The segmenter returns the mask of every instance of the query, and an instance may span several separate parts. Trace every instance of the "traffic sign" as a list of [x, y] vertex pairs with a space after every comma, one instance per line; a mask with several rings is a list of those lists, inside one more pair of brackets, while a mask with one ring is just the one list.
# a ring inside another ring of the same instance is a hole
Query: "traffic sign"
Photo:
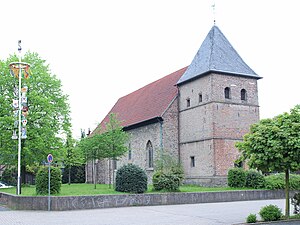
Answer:
[[53, 159], [53, 158], [52, 154], [48, 154], [47, 159], [48, 163], [52, 163]]

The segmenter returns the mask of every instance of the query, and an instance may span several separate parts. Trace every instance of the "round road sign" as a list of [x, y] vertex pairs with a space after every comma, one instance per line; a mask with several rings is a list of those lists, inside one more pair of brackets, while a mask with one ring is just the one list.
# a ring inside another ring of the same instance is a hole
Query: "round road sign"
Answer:
[[53, 158], [52, 154], [48, 154], [47, 159], [48, 163], [52, 163], [53, 159]]

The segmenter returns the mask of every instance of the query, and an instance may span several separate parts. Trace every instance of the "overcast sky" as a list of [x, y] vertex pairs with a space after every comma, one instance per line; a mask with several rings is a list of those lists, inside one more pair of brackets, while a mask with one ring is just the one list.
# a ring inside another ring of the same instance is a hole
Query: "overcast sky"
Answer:
[[80, 129], [94, 129], [101, 121], [119, 98], [190, 64], [193, 58], [213, 24], [213, 13], [211, 5], [215, 2], [216, 7], [215, 12], [216, 24], [248, 65], [263, 79], [259, 80], [260, 118], [272, 117], [286, 111], [300, 103], [299, 99], [300, 35], [299, 29], [300, 15], [300, 1], [294, 0], [183, 0], [78, 0], [9, 0], [0, 2], [1, 35], [0, 40], [0, 59], [6, 59], [9, 55], [17, 52], [17, 41], [22, 40], [23, 52], [30, 51], [38, 53], [50, 66], [52, 72], [62, 81], [64, 93], [69, 96], [74, 137], [80, 137]]

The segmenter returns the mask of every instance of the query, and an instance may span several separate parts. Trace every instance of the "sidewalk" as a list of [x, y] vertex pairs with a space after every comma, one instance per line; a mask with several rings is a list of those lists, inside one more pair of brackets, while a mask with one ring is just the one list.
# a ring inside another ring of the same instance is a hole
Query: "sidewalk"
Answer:
[[12, 210], [4, 211], [0, 211], [0, 223], [4, 225], [18, 224], [25, 225], [36, 225], [43, 224], [48, 225], [52, 224], [77, 225], [159, 225], [218, 225], [224, 224], [227, 225], [240, 223], [244, 223], [247, 217], [250, 213], [254, 213], [258, 215], [259, 210], [265, 205], [274, 204], [279, 206], [284, 212], [284, 199], [278, 200], [245, 201], [237, 202], [215, 203], [179, 205], [150, 206], [140, 207], [115, 208], [103, 209], [66, 211], [57, 211], [53, 212], [43, 211], [16, 211]]

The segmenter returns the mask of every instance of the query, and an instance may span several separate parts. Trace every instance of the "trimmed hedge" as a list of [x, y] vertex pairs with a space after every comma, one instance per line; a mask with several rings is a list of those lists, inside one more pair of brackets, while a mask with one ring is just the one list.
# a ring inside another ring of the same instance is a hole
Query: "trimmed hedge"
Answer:
[[228, 186], [231, 187], [244, 187], [246, 183], [246, 173], [244, 169], [240, 168], [231, 168], [230, 170], [229, 168], [227, 180], [228, 180]]
[[132, 164], [128, 164], [123, 166], [119, 169], [118, 170], [116, 174], [116, 184], [115, 191], [134, 193], [143, 193], [148, 190], [147, 189], [147, 176], [144, 170], [143, 170], [139, 167], [136, 165]]
[[246, 171], [246, 177], [245, 186], [251, 188], [257, 189], [264, 188], [265, 186], [265, 179], [264, 175], [263, 175], [259, 172], [255, 170], [248, 170], [250, 171]]
[[[268, 189], [273, 190], [281, 189], [285, 189], [285, 174], [283, 173], [279, 173], [277, 174], [273, 174], [265, 177], [266, 183], [265, 187]], [[292, 174], [290, 174], [289, 178], [289, 182], [290, 190], [300, 190], [300, 175]]]
[[[48, 167], [41, 167], [38, 172], [36, 178], [36, 193], [39, 195], [44, 195], [48, 194]], [[60, 193], [61, 186], [62, 180], [61, 170], [59, 168], [55, 167], [51, 167], [50, 174], [50, 194], [55, 194]]]

